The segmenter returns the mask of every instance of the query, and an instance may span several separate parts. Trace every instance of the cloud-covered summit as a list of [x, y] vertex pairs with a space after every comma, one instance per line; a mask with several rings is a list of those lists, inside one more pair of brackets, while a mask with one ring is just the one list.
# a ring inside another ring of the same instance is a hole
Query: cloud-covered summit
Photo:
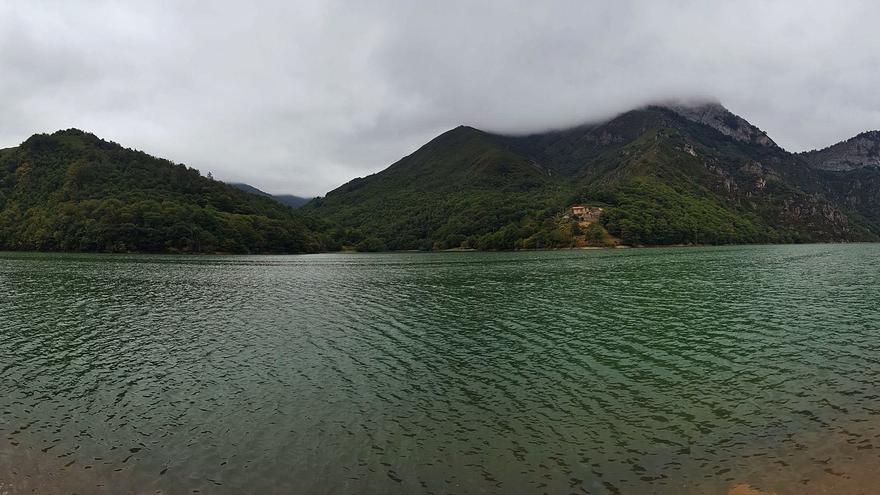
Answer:
[[0, 112], [0, 146], [14, 146], [31, 134], [78, 126], [115, 141], [194, 166], [224, 180], [248, 182], [266, 191], [318, 195], [349, 179], [377, 171], [444, 130], [463, 124], [497, 132], [524, 133], [600, 120], [649, 103], [677, 98], [718, 98], [728, 108], [764, 129], [780, 146], [793, 151], [823, 147], [880, 125], [880, 36], [874, 26], [880, 6], [867, 2], [820, 3], [803, 1], [712, 3], [684, 0], [656, 2], [611, 1], [499, 2], [257, 2], [248, 6], [228, 1], [155, 3], [11, 1], [0, 4]]

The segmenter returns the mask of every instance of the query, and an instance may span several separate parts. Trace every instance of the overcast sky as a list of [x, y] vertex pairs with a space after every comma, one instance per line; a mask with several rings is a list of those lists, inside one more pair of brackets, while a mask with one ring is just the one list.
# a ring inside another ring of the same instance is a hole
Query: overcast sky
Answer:
[[34, 133], [77, 127], [130, 147], [192, 166], [223, 180], [247, 182], [269, 192], [320, 195], [350, 179], [379, 171], [441, 132], [461, 123], [502, 132], [530, 132], [604, 118], [648, 102], [677, 97], [713, 97], [767, 132], [779, 145], [793, 151], [822, 147], [880, 125], [880, 3], [848, 1], [606, 1], [385, 1], [130, 2], [5, 0], [0, 5], [0, 147], [15, 146]]

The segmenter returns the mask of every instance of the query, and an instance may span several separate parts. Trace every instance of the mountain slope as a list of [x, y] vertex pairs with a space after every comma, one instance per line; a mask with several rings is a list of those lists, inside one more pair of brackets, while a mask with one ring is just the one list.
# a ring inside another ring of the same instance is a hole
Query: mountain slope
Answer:
[[307, 198], [289, 194], [281, 194], [279, 195], [271, 195], [272, 198], [278, 202], [292, 208], [298, 208], [304, 205], [314, 198]]
[[225, 184], [202, 177], [198, 171], [121, 146], [75, 128], [50, 134], [36, 134], [17, 147], [0, 150], [0, 249], [24, 250], [182, 252], [299, 252], [314, 251], [323, 248], [323, 238], [315, 232], [311, 221], [270, 199], [245, 193]]
[[530, 212], [543, 210], [562, 201], [565, 190], [546, 168], [507, 149], [490, 134], [468, 127], [458, 127], [436, 138], [412, 154], [402, 159], [381, 172], [365, 178], [356, 179], [313, 201], [304, 208], [344, 227], [336, 236], [344, 243], [357, 244], [371, 238], [374, 246], [395, 249], [425, 249], [458, 247], [467, 241], [473, 242], [476, 236], [498, 231], [509, 224], [518, 222]]
[[736, 141], [760, 146], [773, 148], [777, 146], [767, 134], [741, 117], [732, 113], [716, 101], [702, 104], [687, 104], [679, 103], [664, 106], [686, 119], [696, 123], [705, 125]]
[[838, 171], [847, 171], [870, 167], [880, 167], [880, 131], [868, 131], [854, 137], [821, 150], [815, 150], [798, 155], [813, 167], [821, 170]]
[[230, 186], [245, 192], [271, 198], [280, 203], [293, 208], [298, 208], [309, 202], [313, 198], [305, 198], [289, 194], [273, 195], [248, 184], [242, 183], [229, 183]]
[[343, 242], [354, 243], [359, 236], [373, 235], [392, 249], [475, 247], [481, 248], [552, 247], [572, 245], [580, 233], [578, 223], [564, 217], [570, 204], [581, 203], [604, 207], [601, 225], [628, 244], [673, 244], [832, 241], [878, 239], [871, 197], [863, 198], [868, 207], [857, 211], [846, 200], [846, 193], [830, 187], [827, 178], [801, 158], [778, 147], [764, 132], [715, 103], [696, 105], [650, 106], [628, 112], [606, 122], [526, 136], [502, 136], [462, 127], [449, 131], [380, 173], [350, 182], [307, 205], [307, 209], [348, 229], [340, 234]]
[[854, 137], [821, 150], [815, 150], [797, 155], [815, 170], [828, 196], [854, 213], [875, 232], [880, 232], [880, 132], [876, 130], [862, 133]]

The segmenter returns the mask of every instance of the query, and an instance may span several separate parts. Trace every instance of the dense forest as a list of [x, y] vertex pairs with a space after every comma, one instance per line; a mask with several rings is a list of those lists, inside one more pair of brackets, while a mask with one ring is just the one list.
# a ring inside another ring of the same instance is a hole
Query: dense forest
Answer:
[[320, 223], [268, 198], [246, 193], [200, 174], [197, 170], [120, 146], [79, 130], [72, 129], [49, 134], [34, 135], [16, 148], [0, 150], [0, 249], [13, 250], [125, 252], [173, 252], [286, 253], [311, 252], [334, 248]]
[[[127, 148], [75, 129], [33, 136], [17, 147], [0, 150], [0, 250], [205, 253], [296, 253], [353, 249], [361, 251], [470, 249], [489, 250], [538, 249], [591, 246], [873, 241], [880, 239], [880, 169], [877, 165], [880, 133], [866, 133], [820, 151], [794, 155], [777, 146], [764, 132], [716, 104], [684, 108], [656, 106], [630, 111], [605, 122], [526, 136], [496, 135], [462, 125], [443, 134], [381, 172], [352, 181], [294, 210], [281, 202], [291, 198], [274, 197], [244, 184], [226, 185], [194, 169]], [[588, 221], [571, 214], [572, 204], [601, 208], [601, 215]]]

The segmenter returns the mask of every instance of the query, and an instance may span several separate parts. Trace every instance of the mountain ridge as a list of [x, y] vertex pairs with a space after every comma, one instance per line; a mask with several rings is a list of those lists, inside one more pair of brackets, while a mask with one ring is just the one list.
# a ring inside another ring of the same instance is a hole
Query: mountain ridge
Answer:
[[[880, 169], [875, 162], [880, 149], [880, 132], [869, 131], [826, 148], [805, 153], [791, 153], [778, 146], [766, 133], [717, 103], [647, 105], [602, 121], [530, 135], [497, 134], [462, 125], [446, 131], [378, 173], [352, 180], [294, 210], [278, 203], [276, 198], [245, 184], [230, 185], [202, 176], [195, 170], [75, 129], [33, 135], [18, 146], [0, 150], [0, 249], [19, 250], [186, 252], [312, 252], [348, 246], [367, 251], [391, 249], [530, 249], [622, 244], [651, 245], [874, 241], [880, 239]], [[572, 205], [586, 205], [592, 213], [588, 219], [573, 213]]]
[[864, 131], [855, 136], [822, 149], [799, 153], [798, 155], [813, 167], [825, 170], [838, 171], [848, 171], [866, 167], [880, 167], [880, 130]]
[[229, 185], [245, 192], [271, 198], [280, 203], [293, 208], [298, 208], [308, 202], [313, 198], [302, 197], [290, 194], [272, 194], [261, 190], [249, 184], [234, 182], [228, 182]]
[[[579, 202], [606, 205], [601, 223], [608, 233], [628, 244], [672, 244], [875, 240], [879, 235], [871, 208], [855, 209], [847, 200], [856, 197], [842, 189], [835, 178], [819, 173], [801, 157], [783, 150], [763, 131], [715, 102], [696, 104], [650, 105], [623, 113], [607, 121], [529, 135], [499, 135], [461, 125], [446, 132], [379, 173], [354, 180], [309, 203], [306, 208], [329, 221], [340, 223], [352, 239], [371, 234], [393, 249], [478, 247], [486, 249], [572, 246], [579, 234], [577, 225], [560, 221], [569, 205]], [[873, 206], [873, 198], [860, 189], [861, 202]], [[496, 196], [500, 190], [509, 193], [504, 199]]]

